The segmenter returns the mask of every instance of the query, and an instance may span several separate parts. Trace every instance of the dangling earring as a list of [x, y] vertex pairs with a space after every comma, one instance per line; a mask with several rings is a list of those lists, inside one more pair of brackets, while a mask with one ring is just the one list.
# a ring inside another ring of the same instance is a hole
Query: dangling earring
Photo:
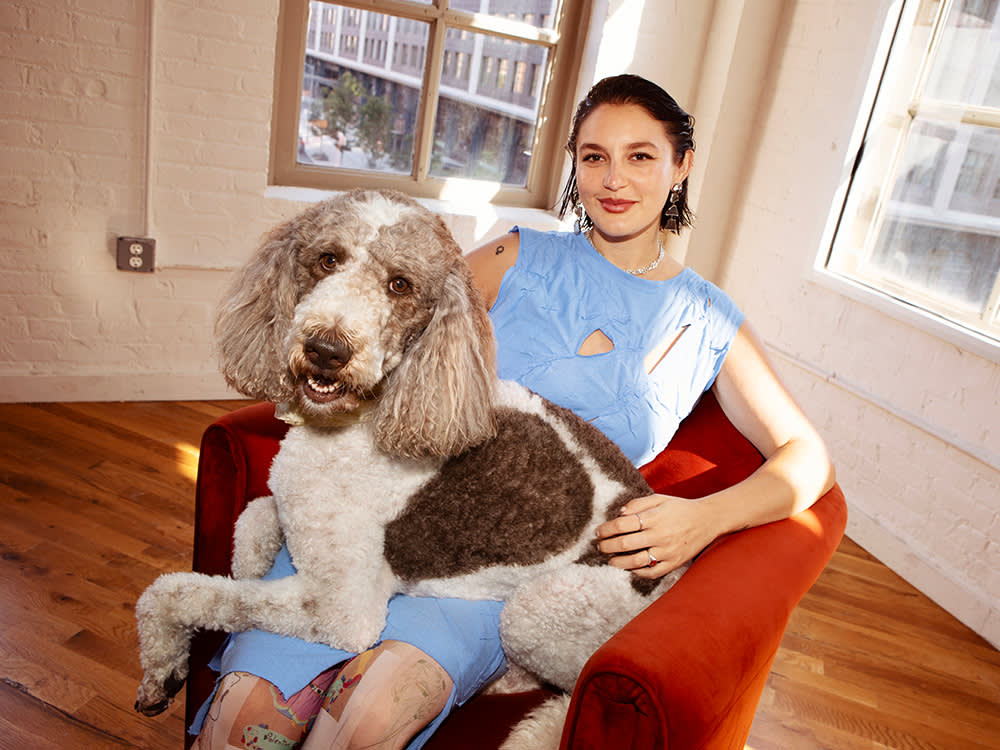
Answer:
[[680, 225], [680, 214], [678, 205], [682, 188], [682, 184], [674, 184], [670, 191], [667, 206], [663, 213], [666, 220], [666, 229], [673, 232], [677, 232]]
[[574, 224], [574, 233], [579, 234], [582, 232], [585, 214], [582, 203], [578, 197], [573, 210], [576, 218]]

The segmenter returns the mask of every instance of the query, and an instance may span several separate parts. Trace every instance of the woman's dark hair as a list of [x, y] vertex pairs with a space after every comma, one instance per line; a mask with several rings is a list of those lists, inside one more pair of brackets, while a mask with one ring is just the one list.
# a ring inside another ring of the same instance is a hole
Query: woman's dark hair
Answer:
[[[560, 219], [573, 210], [579, 201], [576, 173], [576, 151], [579, 128], [592, 111], [602, 104], [619, 105], [633, 104], [643, 107], [651, 117], [662, 123], [673, 148], [678, 165], [688, 152], [696, 148], [693, 136], [694, 118], [682, 109], [672, 97], [658, 85], [637, 75], [624, 74], [606, 78], [595, 84], [579, 104], [575, 114], [566, 148], [572, 157], [569, 177], [563, 190], [559, 212]], [[688, 181], [685, 177], [675, 204], [677, 211], [668, 215], [667, 210], [669, 203], [665, 203], [660, 219], [660, 228], [679, 234], [682, 227], [692, 225], [694, 216], [688, 205]], [[592, 226], [592, 221], [584, 214], [581, 223], [582, 228], [586, 229]]]

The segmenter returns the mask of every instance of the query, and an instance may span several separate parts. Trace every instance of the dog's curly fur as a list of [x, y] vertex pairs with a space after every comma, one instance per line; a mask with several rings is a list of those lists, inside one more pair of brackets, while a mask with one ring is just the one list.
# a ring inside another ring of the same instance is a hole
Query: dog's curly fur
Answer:
[[[271, 496], [251, 501], [236, 525], [232, 578], [185, 573], [163, 575], [148, 588], [136, 606], [144, 673], [135, 708], [150, 715], [162, 712], [185, 679], [190, 632], [199, 626], [230, 631], [260, 628], [358, 652], [375, 644], [385, 624], [386, 604], [393, 593], [506, 600], [501, 626], [508, 658], [544, 681], [569, 691], [590, 653], [648, 603], [650, 584], [604, 563], [594, 546], [594, 529], [630, 499], [651, 493], [647, 484], [619, 450], [590, 425], [515, 384], [496, 380], [490, 321], [461, 252], [441, 220], [404, 195], [387, 191], [354, 191], [316, 205], [273, 230], [222, 301], [217, 326], [222, 371], [232, 387], [253, 398], [274, 401], [291, 427], [271, 468]], [[538, 735], [556, 736], [565, 701], [514, 732], [506, 747], [535, 747]], [[282, 544], [287, 544], [298, 573], [282, 580], [261, 581]], [[654, 584], [659, 592], [675, 582], [681, 570]]]

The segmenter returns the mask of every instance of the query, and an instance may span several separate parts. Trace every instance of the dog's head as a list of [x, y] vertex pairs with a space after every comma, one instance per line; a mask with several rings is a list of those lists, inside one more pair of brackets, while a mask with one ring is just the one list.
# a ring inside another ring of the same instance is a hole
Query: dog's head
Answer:
[[494, 431], [493, 398], [495, 346], [485, 308], [459, 247], [439, 218], [402, 193], [387, 191], [353, 191], [318, 204], [274, 229], [236, 278], [221, 305], [216, 328], [223, 374], [232, 386], [249, 397], [277, 402], [309, 424], [331, 425], [368, 415], [373, 419], [378, 443], [388, 452], [411, 457], [453, 455], [490, 437]]

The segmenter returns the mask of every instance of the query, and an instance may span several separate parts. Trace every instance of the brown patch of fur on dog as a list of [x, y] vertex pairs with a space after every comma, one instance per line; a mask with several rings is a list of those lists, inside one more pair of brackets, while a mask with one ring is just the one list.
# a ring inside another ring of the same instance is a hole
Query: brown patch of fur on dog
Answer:
[[580, 418], [571, 411], [550, 402], [545, 402], [546, 411], [565, 425], [575, 439], [598, 464], [602, 473], [625, 486], [625, 491], [608, 509], [608, 519], [615, 517], [622, 506], [632, 499], [652, 494], [652, 490], [636, 468], [613, 442], [609, 441], [596, 427]]
[[[576, 441], [584, 447], [597, 462], [604, 473], [619, 482], [626, 488], [608, 508], [607, 520], [617, 517], [619, 511], [626, 503], [635, 498], [650, 495], [653, 491], [635, 466], [628, 460], [617, 446], [609, 441], [597, 428], [581, 419], [570, 411], [550, 402], [545, 403], [548, 413], [560, 420], [572, 433]], [[661, 583], [656, 579], [646, 579], [632, 576], [632, 588], [642, 595], [648, 595]], [[576, 562], [588, 565], [600, 565], [607, 564], [607, 556], [599, 551], [595, 548], [582, 555]]]
[[553, 429], [540, 418], [501, 408], [497, 413], [498, 438], [447, 461], [438, 474], [414, 495], [404, 512], [386, 527], [385, 555], [394, 573], [404, 580], [457, 576], [490, 565], [539, 563], [576, 541], [591, 519], [594, 487], [577, 459], [565, 448]]

